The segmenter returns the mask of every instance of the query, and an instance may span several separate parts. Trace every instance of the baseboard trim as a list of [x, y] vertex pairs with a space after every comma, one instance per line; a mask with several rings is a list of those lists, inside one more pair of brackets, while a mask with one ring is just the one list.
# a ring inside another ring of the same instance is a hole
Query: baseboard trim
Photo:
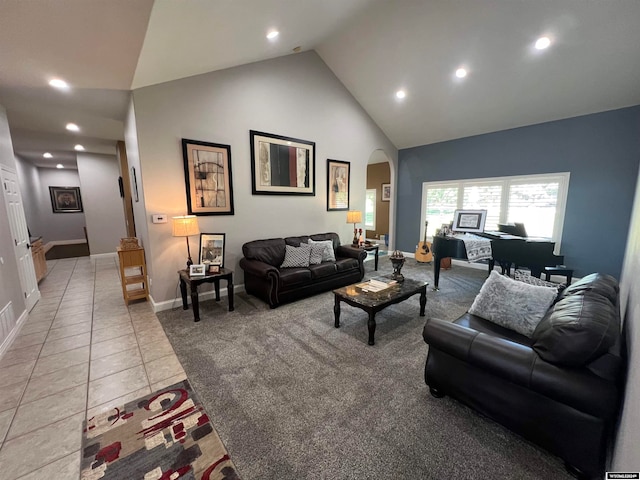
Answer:
[[[156, 302], [150, 294], [149, 299], [152, 305], [154, 312], [168, 310], [182, 306], [182, 297], [177, 297], [166, 301]], [[199, 302], [205, 301], [210, 299], [215, 298], [215, 290], [204, 292], [199, 292], [198, 296]], [[233, 291], [235, 296], [235, 294], [244, 290], [244, 284], [239, 285], [234, 285]], [[227, 288], [220, 287], [220, 298], [228, 296]], [[189, 294], [187, 299], [189, 306], [191, 303], [191, 299]]]
[[0, 360], [4, 354], [10, 347], [13, 342], [17, 336], [20, 330], [26, 321], [28, 317], [28, 313], [26, 309], [25, 309], [17, 320], [16, 324], [12, 330], [0, 346]]

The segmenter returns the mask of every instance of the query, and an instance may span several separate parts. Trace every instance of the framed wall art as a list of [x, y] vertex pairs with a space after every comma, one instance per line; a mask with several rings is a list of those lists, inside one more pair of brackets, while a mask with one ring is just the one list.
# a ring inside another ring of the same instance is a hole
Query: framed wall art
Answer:
[[83, 212], [82, 202], [79, 187], [69, 187], [49, 186], [51, 200], [53, 213], [78, 213]]
[[390, 201], [391, 197], [391, 184], [389, 183], [383, 183], [381, 188], [382, 192], [381, 197], [381, 201]]
[[201, 233], [200, 236], [199, 263], [207, 266], [207, 270], [210, 265], [215, 265], [224, 268], [225, 240], [225, 233]]
[[327, 159], [327, 211], [345, 211], [349, 210], [350, 174], [350, 162], [335, 160]]
[[183, 154], [187, 201], [188, 213], [195, 215], [234, 215], [232, 183], [231, 154], [229, 145], [218, 144], [186, 139], [182, 139]]
[[315, 196], [315, 142], [250, 130], [252, 189], [252, 194], [279, 195], [306, 195]]

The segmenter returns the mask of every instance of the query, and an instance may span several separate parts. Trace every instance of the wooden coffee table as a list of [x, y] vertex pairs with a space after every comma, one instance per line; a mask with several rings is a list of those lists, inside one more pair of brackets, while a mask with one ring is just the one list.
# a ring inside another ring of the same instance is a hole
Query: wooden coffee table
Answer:
[[[369, 334], [368, 345], [375, 345], [374, 337], [376, 325], [375, 318], [376, 313], [393, 304], [399, 303], [407, 299], [416, 294], [420, 294], [420, 316], [425, 316], [425, 310], [427, 298], [426, 293], [428, 282], [417, 281], [405, 278], [404, 282], [392, 286], [378, 292], [365, 292], [360, 286], [363, 282], [333, 290], [335, 297], [334, 309], [335, 325], [336, 329], [340, 327], [340, 301], [344, 302], [350, 305], [361, 309], [367, 312], [369, 316], [368, 321], [368, 328]], [[377, 278], [388, 281], [391, 280], [391, 275]]]

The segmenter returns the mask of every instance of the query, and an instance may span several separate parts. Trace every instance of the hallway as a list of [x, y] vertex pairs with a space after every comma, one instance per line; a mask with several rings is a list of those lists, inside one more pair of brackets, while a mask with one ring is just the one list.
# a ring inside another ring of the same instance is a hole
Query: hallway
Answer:
[[185, 374], [149, 302], [134, 303], [127, 308], [122, 298], [117, 259], [80, 257], [47, 262], [49, 274], [39, 285], [42, 297], [33, 309], [10, 348], [0, 359], [0, 472], [3, 480], [75, 480], [79, 478], [82, 423], [84, 419], [186, 378]]

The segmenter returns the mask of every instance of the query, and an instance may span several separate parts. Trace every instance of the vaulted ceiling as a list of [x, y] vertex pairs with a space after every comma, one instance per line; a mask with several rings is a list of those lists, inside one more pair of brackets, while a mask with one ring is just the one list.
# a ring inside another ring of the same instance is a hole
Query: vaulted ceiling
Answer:
[[[116, 140], [123, 139], [123, 122], [130, 90], [171, 80], [302, 51], [315, 49], [335, 74], [399, 149], [413, 146], [640, 104], [640, 2], [636, 0], [587, 1], [583, 0], [526, 1], [498, 0], [137, 0], [5, 0], [0, 3], [0, 104], [6, 108], [16, 154], [42, 166], [75, 164], [74, 144], [82, 144], [89, 152], [113, 154]], [[52, 90], [47, 81], [58, 76], [71, 84], [68, 91]], [[532, 44], [543, 35], [552, 41], [547, 50], [536, 50]], [[64, 129], [67, 122], [77, 123], [81, 129], [77, 134]], [[270, 42], [265, 36], [270, 29], [278, 29], [280, 35]], [[462, 66], [469, 72], [462, 80], [453, 73]], [[402, 88], [407, 96], [400, 101], [394, 94]], [[44, 151], [52, 153], [53, 159], [43, 159]]]

